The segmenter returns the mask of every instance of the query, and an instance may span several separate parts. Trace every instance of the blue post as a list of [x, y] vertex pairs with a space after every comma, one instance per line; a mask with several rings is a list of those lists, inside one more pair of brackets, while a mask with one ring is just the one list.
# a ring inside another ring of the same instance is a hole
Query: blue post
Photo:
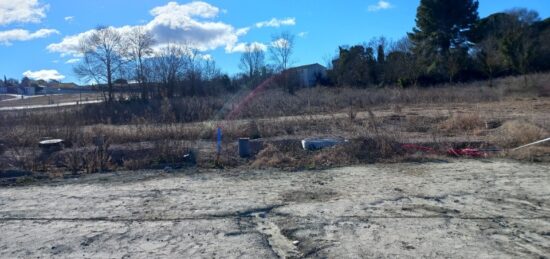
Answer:
[[222, 142], [222, 132], [221, 127], [218, 127], [217, 132], [217, 152], [219, 156], [221, 154]]

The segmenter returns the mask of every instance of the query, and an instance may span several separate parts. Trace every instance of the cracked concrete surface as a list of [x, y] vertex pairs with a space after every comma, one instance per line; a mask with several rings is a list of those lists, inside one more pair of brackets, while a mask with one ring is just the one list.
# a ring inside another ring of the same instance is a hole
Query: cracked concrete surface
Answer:
[[530, 258], [549, 257], [550, 250], [550, 164], [527, 164], [504, 160], [479, 161], [466, 160], [450, 163], [395, 164], [359, 166], [321, 171], [294, 172], [264, 171], [184, 171], [169, 175], [152, 172], [134, 172], [98, 175], [32, 186], [0, 188], [0, 258], [30, 257], [105, 258], [163, 257], [184, 258], [208, 257], [221, 258], [245, 258], [310, 257], [333, 258], [395, 257]]

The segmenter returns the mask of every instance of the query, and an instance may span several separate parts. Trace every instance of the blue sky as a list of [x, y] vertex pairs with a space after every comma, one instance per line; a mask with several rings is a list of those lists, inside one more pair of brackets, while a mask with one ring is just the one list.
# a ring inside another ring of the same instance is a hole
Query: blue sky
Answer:
[[[223, 72], [234, 74], [239, 72], [238, 65], [243, 43], [255, 43], [268, 46], [273, 35], [287, 30], [296, 35], [294, 61], [295, 65], [314, 63], [326, 64], [328, 58], [334, 55], [338, 46], [361, 43], [382, 35], [390, 39], [399, 39], [414, 27], [414, 20], [419, 0], [351, 0], [345, 1], [321, 0], [209, 0], [202, 2], [154, 0], [0, 0], [0, 74], [20, 79], [24, 74], [36, 78], [56, 78], [66, 82], [77, 81], [72, 71], [73, 62], [78, 62], [78, 57], [74, 52], [74, 44], [83, 33], [99, 25], [113, 26], [117, 28], [142, 25], [153, 30], [159, 39], [183, 39], [194, 42], [195, 46], [214, 59]], [[550, 0], [480, 0], [480, 17], [515, 7], [524, 7], [538, 11], [543, 19], [550, 16]], [[184, 27], [189, 33], [184, 34]]]

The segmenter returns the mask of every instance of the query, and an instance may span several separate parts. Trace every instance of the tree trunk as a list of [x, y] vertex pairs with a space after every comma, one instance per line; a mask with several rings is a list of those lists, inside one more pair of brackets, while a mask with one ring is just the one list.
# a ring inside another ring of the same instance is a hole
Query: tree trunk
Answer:
[[108, 101], [109, 103], [113, 101], [113, 90], [112, 77], [112, 73], [110, 64], [107, 64], [107, 75], [108, 93]]
[[141, 93], [141, 98], [144, 102], [145, 101], [149, 98], [148, 95], [147, 86], [146, 86], [147, 84], [143, 82], [140, 83]]

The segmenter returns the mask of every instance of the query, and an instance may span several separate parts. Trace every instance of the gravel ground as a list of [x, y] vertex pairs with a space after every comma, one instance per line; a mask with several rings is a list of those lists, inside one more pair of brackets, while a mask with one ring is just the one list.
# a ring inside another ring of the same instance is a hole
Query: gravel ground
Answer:
[[292, 172], [266, 171], [184, 171], [167, 174], [156, 172], [133, 172], [99, 175], [29, 186], [0, 188], [0, 258], [50, 257], [137, 258], [152, 257], [193, 258], [267, 258], [290, 257], [353, 258], [371, 257], [410, 258], [426, 257], [481, 258], [537, 258], [550, 256], [550, 165], [521, 163], [505, 160], [466, 160], [449, 163], [385, 164], [342, 168], [323, 171]]

